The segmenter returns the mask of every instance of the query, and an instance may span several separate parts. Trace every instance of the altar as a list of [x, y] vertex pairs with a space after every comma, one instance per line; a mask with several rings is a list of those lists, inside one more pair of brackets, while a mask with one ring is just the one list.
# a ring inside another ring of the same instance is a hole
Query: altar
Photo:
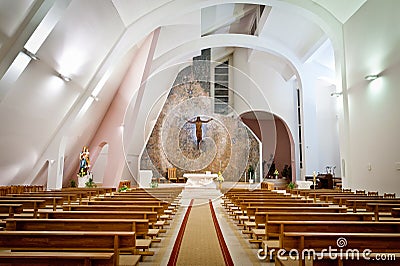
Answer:
[[204, 173], [186, 173], [182, 176], [186, 178], [187, 178], [186, 185], [186, 187], [205, 187], [216, 188], [214, 181], [215, 178], [218, 177], [218, 174]]

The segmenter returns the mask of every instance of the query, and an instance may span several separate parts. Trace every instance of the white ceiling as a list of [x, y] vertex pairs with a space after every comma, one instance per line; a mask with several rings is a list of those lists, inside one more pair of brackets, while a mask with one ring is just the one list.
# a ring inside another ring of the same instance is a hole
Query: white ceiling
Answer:
[[311, 0], [314, 2], [318, 4], [327, 10], [334, 16], [343, 24], [368, 0], [315, 0]]

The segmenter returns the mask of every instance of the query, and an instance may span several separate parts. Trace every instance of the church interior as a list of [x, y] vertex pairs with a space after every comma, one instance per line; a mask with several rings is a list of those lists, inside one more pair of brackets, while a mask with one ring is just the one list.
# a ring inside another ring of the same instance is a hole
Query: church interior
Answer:
[[[397, 141], [400, 130], [400, 89], [400, 37], [399, 0], [357, 0], [160, 0], [150, 1], [130, 0], [0, 0], [0, 147], [0, 265], [121, 265], [361, 265], [395, 265], [400, 256], [400, 145]], [[348, 257], [356, 251], [359, 261]]]

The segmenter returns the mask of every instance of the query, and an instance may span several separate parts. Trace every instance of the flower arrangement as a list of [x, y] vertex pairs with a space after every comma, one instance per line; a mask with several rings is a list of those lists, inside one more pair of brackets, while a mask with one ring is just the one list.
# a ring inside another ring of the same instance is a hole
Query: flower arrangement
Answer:
[[153, 181], [150, 183], [150, 187], [153, 188], [157, 188], [158, 186], [158, 182], [157, 181]]
[[274, 174], [277, 178], [279, 174], [279, 171], [276, 169], [275, 168]]
[[124, 185], [120, 188], [119, 188], [118, 192], [126, 192], [129, 188], [125, 185]]
[[220, 183], [224, 182], [224, 178], [221, 173], [220, 171], [218, 172], [217, 181]]

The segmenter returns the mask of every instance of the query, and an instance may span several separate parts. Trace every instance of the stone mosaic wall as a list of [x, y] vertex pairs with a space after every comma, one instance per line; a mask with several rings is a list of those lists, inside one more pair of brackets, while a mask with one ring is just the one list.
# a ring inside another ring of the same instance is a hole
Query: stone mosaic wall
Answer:
[[[166, 177], [167, 168], [176, 167], [178, 176], [191, 172], [201, 172], [210, 171], [214, 173], [221, 171], [226, 181], [237, 181], [243, 178], [245, 173], [250, 165], [257, 167], [259, 158], [259, 147], [258, 142], [249, 131], [232, 109], [229, 115], [213, 114], [213, 99], [209, 97], [209, 83], [196, 81], [195, 77], [202, 76], [193, 74], [194, 71], [200, 71], [207, 68], [203, 66], [195, 68], [187, 67], [179, 73], [160, 114], [141, 158], [140, 169], [148, 169], [153, 170], [153, 177]], [[194, 120], [198, 115], [203, 120], [214, 119], [202, 126], [203, 138], [198, 148], [195, 130], [195, 125], [188, 122]], [[202, 73], [203, 79], [206, 74]]]

